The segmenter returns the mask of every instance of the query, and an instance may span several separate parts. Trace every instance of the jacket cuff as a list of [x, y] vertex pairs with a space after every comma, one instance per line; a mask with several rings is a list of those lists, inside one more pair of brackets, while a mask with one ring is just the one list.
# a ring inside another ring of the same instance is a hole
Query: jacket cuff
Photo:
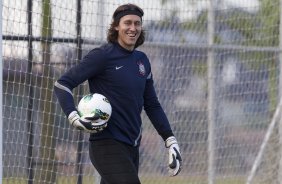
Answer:
[[165, 132], [161, 132], [160, 135], [164, 141], [169, 137], [174, 136], [173, 132], [171, 131], [167, 131]]

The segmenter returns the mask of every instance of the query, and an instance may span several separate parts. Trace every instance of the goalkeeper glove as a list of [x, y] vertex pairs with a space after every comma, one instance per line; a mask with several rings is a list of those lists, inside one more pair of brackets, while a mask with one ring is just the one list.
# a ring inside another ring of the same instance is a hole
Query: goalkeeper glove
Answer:
[[167, 138], [165, 142], [165, 145], [167, 149], [168, 147], [169, 157], [169, 170], [170, 176], [176, 176], [181, 170], [182, 162], [182, 158], [181, 158], [179, 146], [175, 137], [174, 136], [170, 136], [172, 137]]
[[101, 117], [95, 115], [92, 117], [87, 117], [81, 118], [77, 112], [78, 111], [74, 111], [70, 113], [68, 117], [69, 123], [76, 128], [80, 130], [82, 130], [88, 133], [96, 133], [102, 131], [105, 127], [106, 129], [107, 124], [106, 122], [102, 122], [102, 123], [95, 122], [95, 120], [97, 120]]

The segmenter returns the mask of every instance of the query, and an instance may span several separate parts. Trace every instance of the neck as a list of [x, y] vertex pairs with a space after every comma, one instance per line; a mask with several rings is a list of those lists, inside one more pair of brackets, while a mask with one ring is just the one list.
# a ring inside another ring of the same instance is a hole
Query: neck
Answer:
[[135, 46], [134, 45], [130, 46], [132, 45], [126, 45], [122, 42], [119, 40], [117, 41], [120, 46], [129, 51], [133, 51]]

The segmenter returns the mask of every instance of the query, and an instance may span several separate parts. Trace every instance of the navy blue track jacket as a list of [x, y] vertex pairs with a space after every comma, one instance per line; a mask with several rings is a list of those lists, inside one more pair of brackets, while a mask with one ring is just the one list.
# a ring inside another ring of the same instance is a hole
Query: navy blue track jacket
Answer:
[[90, 141], [92, 140], [112, 138], [137, 147], [140, 143], [142, 130], [141, 125], [142, 124], [140, 115], [143, 108], [157, 131], [164, 140], [173, 134], [168, 120], [158, 100], [154, 87], [150, 64], [148, 58], [143, 52], [135, 50], [131, 51], [126, 50], [117, 43], [109, 43], [97, 48], [91, 50], [83, 59], [79, 64], [73, 67], [59, 78], [55, 84], [54, 90], [60, 104], [67, 117], [73, 111], [77, 111], [71, 90], [88, 79], [89, 89], [91, 93], [99, 93], [107, 97], [112, 107], [112, 114], [106, 129], [98, 133], [90, 135]]

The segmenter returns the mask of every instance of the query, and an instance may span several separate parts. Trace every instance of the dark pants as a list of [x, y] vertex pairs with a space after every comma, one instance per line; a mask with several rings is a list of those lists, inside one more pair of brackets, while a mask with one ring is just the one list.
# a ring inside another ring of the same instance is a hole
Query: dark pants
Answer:
[[106, 139], [102, 140], [90, 141], [89, 147], [89, 151], [90, 159], [92, 163], [101, 176], [101, 180], [100, 184], [141, 184], [138, 176], [139, 158], [139, 152], [138, 147], [134, 147], [120, 142], [112, 139]]

